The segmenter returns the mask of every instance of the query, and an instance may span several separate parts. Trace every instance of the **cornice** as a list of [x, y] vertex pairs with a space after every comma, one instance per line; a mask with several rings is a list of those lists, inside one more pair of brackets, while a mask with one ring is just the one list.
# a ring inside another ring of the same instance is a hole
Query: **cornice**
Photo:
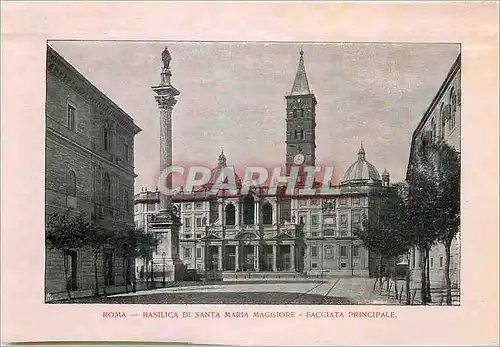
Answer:
[[[409, 171], [414, 159], [414, 155], [416, 139], [418, 135], [422, 130], [425, 124], [433, 112], [441, 97], [447, 89], [451, 83], [453, 79], [457, 74], [461, 73], [461, 52], [449, 70], [446, 77], [440, 87], [438, 91], [433, 98], [430, 104], [424, 113], [424, 115], [415, 129], [412, 135], [410, 147], [409, 158], [407, 166], [406, 180], [408, 176]], [[461, 100], [461, 87], [457, 92], [459, 100]], [[458, 83], [461, 83], [460, 79]]]
[[[426, 123], [434, 111], [440, 100], [444, 94], [447, 90], [454, 78], [461, 70], [461, 53], [459, 55], [448, 72], [438, 91], [434, 96], [431, 102], [428, 107], [424, 113], [424, 115], [414, 131], [413, 136], [414, 138], [419, 133]], [[457, 94], [461, 93], [461, 90], [456, 90]]]
[[76, 92], [86, 99], [95, 106], [103, 110], [116, 121], [128, 130], [135, 134], [139, 133], [142, 129], [135, 124], [133, 119], [123, 110], [110, 99], [79, 72], [51, 47], [47, 45], [47, 73], [49, 73], [70, 87]]

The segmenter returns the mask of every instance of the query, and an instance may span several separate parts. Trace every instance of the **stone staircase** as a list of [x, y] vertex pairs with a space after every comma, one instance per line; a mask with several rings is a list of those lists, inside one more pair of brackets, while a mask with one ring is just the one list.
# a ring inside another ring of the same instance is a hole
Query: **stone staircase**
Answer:
[[308, 280], [308, 277], [301, 273], [297, 272], [249, 272], [251, 271], [239, 272], [230, 271], [222, 273], [222, 277], [223, 281], [252, 281], [264, 280], [268, 281], [279, 280]]

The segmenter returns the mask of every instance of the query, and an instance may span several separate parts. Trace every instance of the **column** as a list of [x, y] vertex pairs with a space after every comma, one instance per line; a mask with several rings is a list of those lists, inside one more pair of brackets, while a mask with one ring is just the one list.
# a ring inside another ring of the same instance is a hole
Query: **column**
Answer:
[[274, 244], [272, 245], [273, 249], [273, 268], [273, 272], [276, 272], [277, 270], [277, 244]]
[[257, 203], [258, 202], [254, 201], [254, 214], [253, 218], [254, 222], [253, 224], [257, 224]]
[[291, 245], [290, 246], [290, 260], [291, 266], [290, 266], [292, 271], [295, 271], [295, 245], [293, 244]]
[[235, 271], [238, 271], [239, 269], [239, 244], [235, 246]]
[[[176, 103], [175, 97], [180, 94], [171, 84], [170, 81], [171, 73], [168, 67], [163, 67], [161, 74], [161, 82], [159, 86], [151, 87], [155, 93], [155, 98], [158, 104], [160, 111], [160, 170], [162, 171], [172, 164], [172, 110]], [[164, 211], [168, 207], [171, 202], [171, 198], [161, 193], [160, 206], [160, 211]], [[167, 185], [171, 185], [171, 178], [170, 175], [167, 179]]]
[[223, 213], [224, 208], [223, 203], [224, 202], [219, 201], [218, 205], [219, 223], [217, 224], [222, 225], [224, 224]]
[[258, 245], [254, 245], [254, 267], [256, 272], [260, 271], [260, 264], [259, 258], [260, 254], [259, 250], [260, 246]]
[[222, 245], [218, 245], [218, 270], [222, 271], [223, 260], [222, 249]]

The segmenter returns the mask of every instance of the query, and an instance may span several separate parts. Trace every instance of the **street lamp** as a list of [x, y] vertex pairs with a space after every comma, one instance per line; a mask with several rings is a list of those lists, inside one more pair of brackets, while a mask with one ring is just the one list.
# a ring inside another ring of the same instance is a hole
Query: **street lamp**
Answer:
[[163, 265], [163, 273], [162, 284], [164, 288], [165, 286], [165, 265], [166, 253], [164, 252], [162, 253]]

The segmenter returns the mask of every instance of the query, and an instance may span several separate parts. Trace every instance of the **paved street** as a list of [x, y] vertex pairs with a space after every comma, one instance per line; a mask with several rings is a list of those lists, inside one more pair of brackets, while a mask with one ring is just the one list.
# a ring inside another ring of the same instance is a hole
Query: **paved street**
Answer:
[[357, 304], [373, 304], [377, 305], [398, 304], [395, 300], [380, 295], [376, 292], [372, 292], [373, 279], [365, 278], [335, 278], [320, 282], [316, 281], [306, 282], [254, 283], [250, 282], [246, 283], [228, 283], [178, 287], [162, 288], [154, 290], [146, 290], [133, 293], [113, 295], [106, 298], [97, 299], [83, 299], [75, 301], [80, 303], [93, 302], [131, 304], [152, 303], [231, 304], [338, 304], [342, 305]]

